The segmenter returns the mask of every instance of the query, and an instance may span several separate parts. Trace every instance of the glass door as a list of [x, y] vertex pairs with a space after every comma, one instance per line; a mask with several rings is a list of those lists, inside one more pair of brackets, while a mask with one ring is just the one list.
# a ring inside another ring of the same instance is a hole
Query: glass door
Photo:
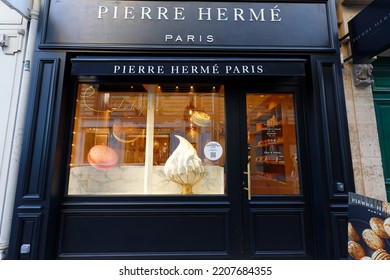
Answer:
[[250, 187], [249, 191], [251, 195], [300, 195], [300, 191], [297, 149], [296, 127], [294, 101], [293, 93], [265, 94], [251, 93], [246, 95], [248, 158], [248, 179], [250, 183]]
[[241, 122], [245, 122], [245, 127], [242, 131], [242, 160], [243, 192], [243, 223], [244, 257], [262, 259], [313, 259], [313, 240], [309, 190], [304, 188], [303, 179], [307, 174], [305, 151], [299, 147], [305, 146], [305, 132], [299, 124], [303, 122], [302, 106], [300, 101], [300, 91], [293, 87], [287, 87], [283, 89], [279, 87], [277, 91], [251, 91], [242, 96], [242, 111]]

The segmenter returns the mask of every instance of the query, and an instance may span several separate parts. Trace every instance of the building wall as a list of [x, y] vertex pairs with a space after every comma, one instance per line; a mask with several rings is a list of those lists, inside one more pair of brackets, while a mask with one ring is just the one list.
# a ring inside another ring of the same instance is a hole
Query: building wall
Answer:
[[[349, 128], [354, 175], [356, 193], [370, 197], [386, 201], [386, 195], [381, 157], [373, 99], [372, 89], [370, 83], [371, 78], [370, 65], [354, 65], [350, 59], [343, 63], [343, 76]], [[342, 1], [337, 5], [339, 29], [339, 39], [348, 33], [348, 22], [366, 6], [372, 1], [363, 0], [355, 1], [348, 0]], [[351, 54], [348, 39], [341, 43], [342, 60], [346, 59]], [[368, 76], [368, 81], [356, 75], [358, 69], [365, 71]]]
[[19, 162], [19, 158], [22, 140], [22, 132], [15, 129], [18, 116], [18, 109], [20, 105], [20, 96], [21, 80], [23, 76], [23, 62], [27, 35], [28, 21], [16, 12], [0, 1], [0, 40], [2, 40], [4, 34], [9, 36], [9, 45], [0, 49], [0, 82], [1, 86], [0, 91], [0, 181], [0, 259], [4, 258], [8, 245], [14, 199], [14, 191], [16, 187], [17, 174], [11, 174], [16, 170], [11, 168]]

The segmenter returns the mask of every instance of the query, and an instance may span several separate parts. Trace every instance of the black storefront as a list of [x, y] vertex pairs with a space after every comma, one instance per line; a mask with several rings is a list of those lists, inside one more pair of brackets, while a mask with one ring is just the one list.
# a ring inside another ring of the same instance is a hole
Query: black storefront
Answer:
[[9, 252], [9, 259], [241, 259], [346, 259], [346, 234], [348, 191], [354, 190], [337, 33], [334, 1], [233, 2], [143, 1], [47, 1], [42, 3], [39, 37], [32, 66], [33, 75]]

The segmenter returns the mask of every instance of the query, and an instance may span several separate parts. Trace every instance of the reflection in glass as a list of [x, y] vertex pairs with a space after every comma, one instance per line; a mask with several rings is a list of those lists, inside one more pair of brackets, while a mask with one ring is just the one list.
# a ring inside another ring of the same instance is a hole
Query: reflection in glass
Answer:
[[[135, 84], [131, 85], [103, 83], [99, 84], [79, 84], [77, 98], [69, 176], [68, 195], [88, 194], [99, 195], [164, 194], [225, 194], [225, 176], [224, 172], [225, 158], [225, 130], [224, 87], [219, 85], [209, 85]], [[210, 143], [217, 143], [217, 151], [206, 149]], [[176, 158], [171, 157], [174, 153]]]
[[250, 164], [250, 170], [251, 190], [252, 194], [300, 194], [298, 167], [297, 146], [293, 94], [247, 94], [247, 120], [248, 142], [248, 160]]

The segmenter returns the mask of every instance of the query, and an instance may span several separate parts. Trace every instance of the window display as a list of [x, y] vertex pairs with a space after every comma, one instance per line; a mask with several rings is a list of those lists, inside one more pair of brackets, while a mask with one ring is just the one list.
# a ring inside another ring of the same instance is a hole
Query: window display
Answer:
[[196, 84], [136, 84], [100, 83], [98, 84], [79, 84], [78, 88], [69, 175], [68, 195], [123, 195], [156, 194], [161, 195], [186, 194], [225, 194], [225, 128], [224, 87], [220, 85]]

